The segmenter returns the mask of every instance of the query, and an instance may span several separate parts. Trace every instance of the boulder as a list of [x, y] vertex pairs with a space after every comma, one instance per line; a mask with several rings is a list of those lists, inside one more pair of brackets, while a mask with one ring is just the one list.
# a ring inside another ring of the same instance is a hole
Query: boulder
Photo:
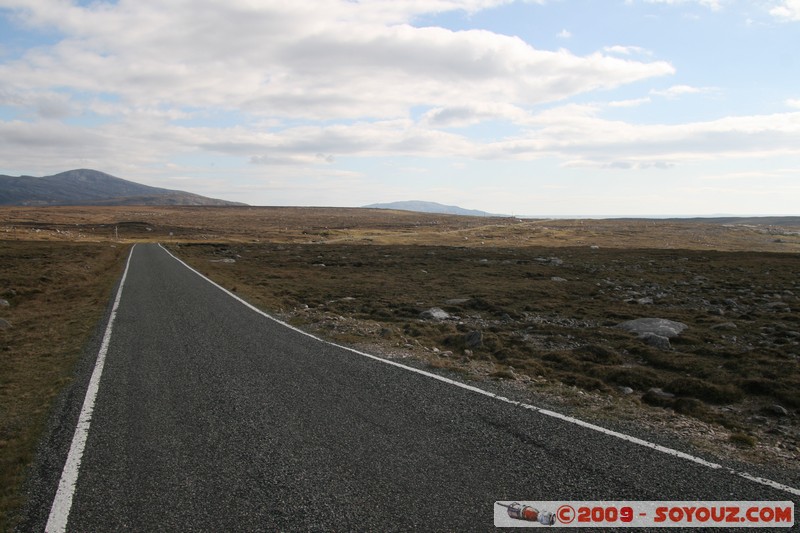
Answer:
[[618, 325], [618, 327], [625, 330], [642, 336], [647, 333], [668, 338], [674, 338], [681, 334], [688, 326], [682, 323], [661, 318], [642, 318], [624, 322]]
[[11, 323], [1, 318], [0, 319], [0, 330], [3, 330], [8, 329], [12, 327]]
[[661, 407], [671, 407], [674, 405], [675, 395], [670, 393], [665, 392], [660, 388], [650, 388], [642, 397], [642, 401], [650, 405]]
[[788, 416], [789, 414], [788, 410], [782, 406], [778, 404], [773, 404], [768, 408], [768, 412], [773, 415], [781, 417]]
[[471, 348], [480, 347], [483, 342], [483, 336], [481, 331], [471, 331], [464, 336], [464, 340], [466, 348]]
[[669, 338], [665, 336], [655, 334], [653, 333], [647, 332], [640, 335], [640, 337], [643, 341], [649, 345], [664, 351], [668, 351], [671, 350], [671, 346]]
[[419, 315], [421, 319], [436, 320], [444, 320], [449, 319], [451, 315], [445, 311], [440, 308], [434, 307], [424, 311]]
[[665, 399], [674, 399], [676, 395], [663, 391], [661, 388], [653, 387], [648, 389], [647, 393], [660, 398]]

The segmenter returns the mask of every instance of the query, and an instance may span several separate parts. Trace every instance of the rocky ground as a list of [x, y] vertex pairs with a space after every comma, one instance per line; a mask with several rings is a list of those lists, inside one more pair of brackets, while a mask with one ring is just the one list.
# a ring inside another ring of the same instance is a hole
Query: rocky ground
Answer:
[[[0, 530], [9, 509], [21, 501], [19, 482], [50, 401], [69, 379], [71, 364], [108, 301], [111, 287], [121, 271], [126, 243], [155, 241], [167, 244], [205, 273], [262, 308], [333, 340], [483, 382], [482, 386], [512, 391], [539, 405], [552, 404], [608, 426], [626, 423], [693, 442], [719, 457], [739, 457], [797, 471], [800, 378], [797, 262], [800, 251], [800, 217], [709, 220], [536, 220], [453, 216], [370, 209], [270, 207], [68, 207], [9, 207], [0, 209], [0, 250], [5, 278], [0, 280], [0, 351], [5, 353], [0, 406], [0, 478]], [[687, 325], [678, 335], [628, 333], [618, 325], [641, 318], [658, 318]]]
[[268, 310], [333, 340], [398, 357], [425, 361], [428, 366], [459, 373], [467, 379], [501, 381], [578, 410], [595, 419], [630, 419], [692, 441], [714, 453], [794, 466], [800, 455], [800, 427], [797, 410], [800, 405], [800, 296], [794, 255], [769, 253], [606, 249], [590, 246], [553, 249], [351, 245], [248, 245], [183, 245], [176, 251], [203, 271]]

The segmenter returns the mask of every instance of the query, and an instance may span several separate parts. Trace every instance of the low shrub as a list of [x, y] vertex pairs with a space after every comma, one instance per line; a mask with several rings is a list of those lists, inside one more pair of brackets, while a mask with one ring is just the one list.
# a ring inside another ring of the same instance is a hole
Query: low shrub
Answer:
[[773, 394], [776, 389], [776, 385], [775, 381], [761, 378], [753, 378], [747, 379], [739, 380], [737, 384], [740, 389], [750, 394], [768, 396]]
[[599, 345], [592, 344], [573, 349], [573, 353], [581, 360], [604, 365], [617, 365], [623, 363], [623, 359], [618, 353]]
[[679, 396], [695, 398], [713, 404], [725, 404], [737, 402], [743, 398], [743, 394], [741, 390], [734, 385], [720, 385], [696, 378], [685, 377], [674, 379], [665, 389]]
[[742, 432], [731, 433], [729, 440], [730, 442], [737, 445], [749, 447], [753, 447], [757, 444], [757, 439], [752, 436]]
[[703, 402], [694, 398], [679, 398], [674, 401], [673, 408], [676, 412], [698, 418], [707, 418], [711, 413]]
[[775, 396], [778, 401], [786, 407], [800, 408], [800, 388], [796, 387], [781, 389], [776, 392]]
[[608, 391], [609, 387], [601, 380], [581, 374], [566, 374], [558, 376], [565, 385], [573, 385], [582, 389], [592, 391]]
[[640, 390], [645, 390], [660, 385], [662, 381], [657, 373], [651, 369], [640, 367], [624, 367], [610, 369], [605, 372], [603, 379], [608, 383], [620, 386], [625, 386]]
[[675, 399], [671, 398], [659, 394], [653, 390], [648, 390], [642, 397], [642, 401], [647, 404], [652, 406], [668, 408], [672, 408], [675, 403]]

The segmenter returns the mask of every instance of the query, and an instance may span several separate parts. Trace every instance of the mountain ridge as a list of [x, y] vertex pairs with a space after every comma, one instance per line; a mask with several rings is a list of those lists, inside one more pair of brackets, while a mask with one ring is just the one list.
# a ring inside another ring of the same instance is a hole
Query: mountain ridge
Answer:
[[427, 213], [448, 214], [467, 216], [494, 217], [501, 216], [478, 210], [465, 209], [457, 206], [446, 205], [434, 202], [413, 200], [411, 201], [401, 201], [385, 203], [379, 203], [362, 206], [363, 208], [376, 209], [387, 209], [411, 211]]
[[184, 191], [149, 186], [120, 178], [92, 169], [75, 169], [44, 177], [23, 176], [19, 177], [0, 175], [0, 205], [34, 206], [81, 205], [169, 205], [220, 206], [237, 205], [242, 206], [246, 204], [210, 198]]

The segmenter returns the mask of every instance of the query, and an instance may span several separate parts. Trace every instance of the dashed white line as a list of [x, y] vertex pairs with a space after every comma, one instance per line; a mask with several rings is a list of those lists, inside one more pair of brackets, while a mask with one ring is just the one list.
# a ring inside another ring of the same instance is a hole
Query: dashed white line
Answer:
[[135, 244], [131, 249], [115, 298], [93, 372], [88, 387], [77, 425], [63, 470], [45, 529], [46, 533], [61, 533], [66, 531], [67, 524], [84, 451], [87, 439], [95, 402], [110, 342], [113, 327], [134, 248]]
[[726, 471], [731, 474], [765, 486], [795, 495], [800, 497], [800, 489], [718, 464], [686, 453], [606, 428], [560, 413], [513, 400], [473, 386], [442, 376], [385, 359], [322, 339], [278, 319], [257, 308], [213, 281], [174, 255], [162, 245], [158, 245], [171, 256], [191, 271], [252, 310], [265, 317], [288, 328], [326, 344], [334, 346], [371, 359], [434, 379], [504, 402], [601, 433], [611, 436], [642, 446], [713, 469]]

